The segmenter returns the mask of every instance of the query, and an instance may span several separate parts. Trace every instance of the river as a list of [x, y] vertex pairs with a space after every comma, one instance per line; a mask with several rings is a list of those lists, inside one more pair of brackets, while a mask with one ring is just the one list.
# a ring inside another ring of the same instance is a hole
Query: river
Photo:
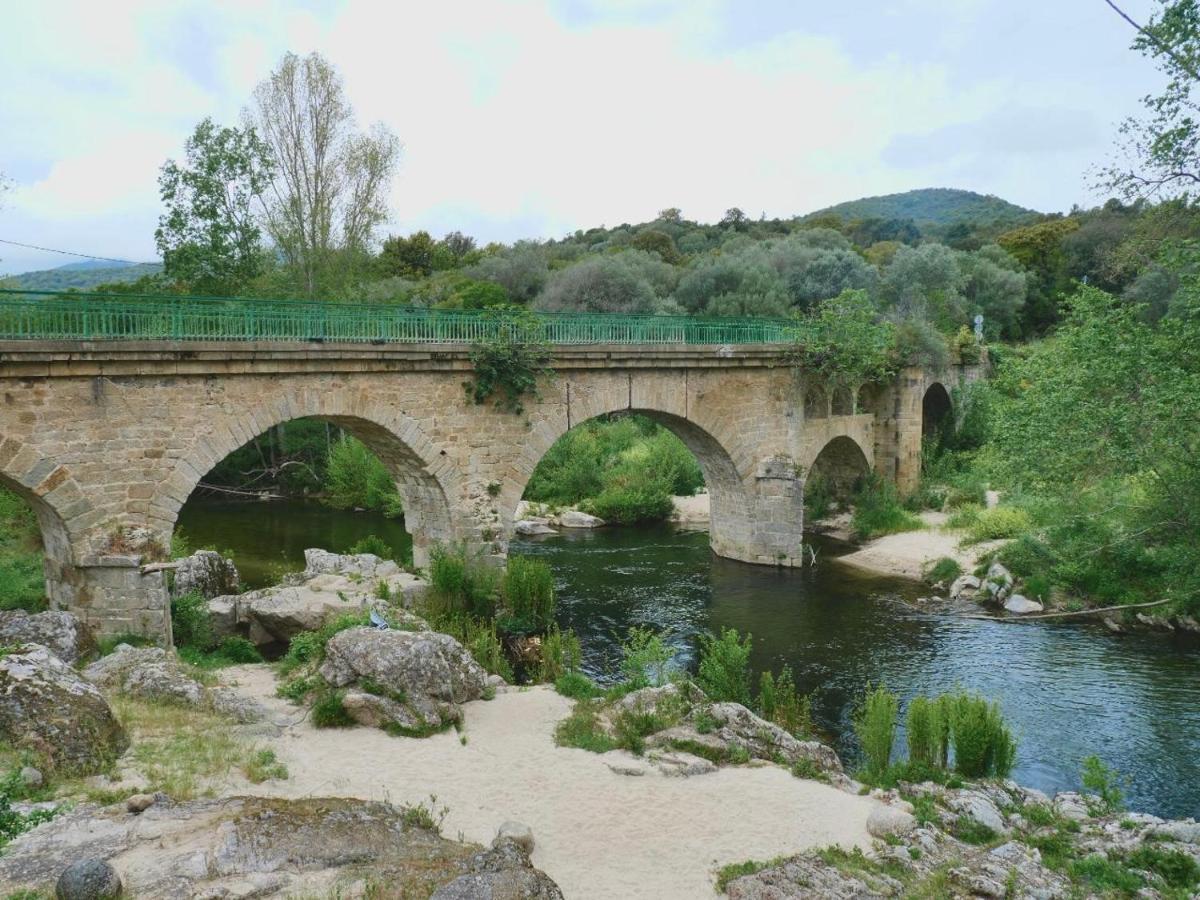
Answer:
[[[707, 534], [662, 526], [577, 532], [515, 542], [512, 551], [544, 558], [556, 574], [560, 622], [580, 634], [588, 672], [603, 679], [615, 670], [621, 642], [631, 625], [645, 625], [668, 632], [679, 665], [691, 665], [696, 634], [729, 626], [754, 636], [752, 663], [757, 670], [791, 664], [801, 692], [814, 694], [814, 717], [846, 760], [857, 756], [849, 723], [854, 701], [867, 682], [885, 683], [903, 698], [963, 687], [999, 701], [1020, 742], [1014, 780], [1048, 792], [1079, 787], [1080, 760], [1093, 752], [1126, 776], [1129, 807], [1171, 817], [1200, 816], [1200, 646], [1193, 640], [1146, 634], [1113, 636], [1094, 626], [1075, 624], [1002, 624], [922, 613], [896, 600], [917, 596], [921, 586], [905, 580], [877, 577], [838, 563], [835, 557], [849, 546], [821, 540], [816, 568], [788, 572], [714, 558], [707, 546]], [[378, 533], [403, 553], [410, 544], [401, 522], [369, 514], [335, 511], [305, 502], [227, 503], [191, 502], [179, 519], [195, 545], [229, 549], [249, 585], [266, 584], [284, 570], [302, 568], [305, 546], [344, 551], [367, 534]]]

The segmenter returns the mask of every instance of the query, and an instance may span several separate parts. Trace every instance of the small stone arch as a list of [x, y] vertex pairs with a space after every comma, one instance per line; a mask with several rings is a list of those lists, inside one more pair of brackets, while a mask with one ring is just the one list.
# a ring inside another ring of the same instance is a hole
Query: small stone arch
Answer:
[[819, 481], [823, 490], [827, 490], [831, 496], [841, 499], [849, 497], [869, 474], [871, 467], [867, 454], [857, 441], [847, 435], [840, 435], [827, 442], [815, 456], [805, 473], [806, 488], [812, 482]]
[[806, 419], [825, 418], [829, 415], [828, 395], [823, 385], [814, 384], [807, 387], [804, 394], [804, 414]]
[[954, 425], [953, 405], [950, 393], [942, 383], [934, 381], [928, 386], [922, 398], [922, 438], [934, 438], [945, 433], [947, 429], [952, 429]]
[[152, 522], [166, 539], [173, 530], [180, 510], [205, 475], [229, 454], [275, 426], [298, 419], [311, 418], [330, 422], [363, 442], [383, 462], [393, 476], [404, 505], [406, 527], [413, 538], [414, 565], [421, 567], [428, 565], [430, 552], [437, 543], [449, 543], [466, 536], [460, 519], [454, 515], [451, 499], [459, 488], [458, 475], [444, 453], [437, 450], [412, 419], [385, 407], [377, 408], [359, 398], [344, 399], [338, 395], [314, 397], [310, 402], [292, 400], [258, 409], [242, 411], [223, 423], [216, 423], [210, 437], [184, 457], [152, 500]]
[[838, 386], [833, 389], [831, 400], [831, 415], [838, 416], [853, 415], [855, 411], [855, 402], [853, 393], [848, 387], [842, 386]]

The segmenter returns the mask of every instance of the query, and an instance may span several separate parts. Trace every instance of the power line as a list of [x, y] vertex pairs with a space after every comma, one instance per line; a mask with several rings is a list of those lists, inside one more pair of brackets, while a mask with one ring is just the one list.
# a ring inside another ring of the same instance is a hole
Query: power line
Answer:
[[101, 261], [113, 262], [131, 265], [139, 265], [144, 264], [136, 261], [99, 256], [28, 244], [4, 239], [0, 239], [0, 244], [5, 244], [23, 248], [72, 256]]

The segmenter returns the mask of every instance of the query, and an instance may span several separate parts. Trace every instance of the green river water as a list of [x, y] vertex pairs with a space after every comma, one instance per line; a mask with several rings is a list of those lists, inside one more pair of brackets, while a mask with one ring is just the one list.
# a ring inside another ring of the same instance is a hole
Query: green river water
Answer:
[[[560, 622], [580, 634], [589, 673], [602, 679], [615, 671], [620, 645], [631, 625], [667, 630], [680, 665], [691, 665], [696, 634], [728, 626], [753, 634], [755, 669], [791, 664], [802, 692], [814, 692], [814, 716], [846, 760], [857, 756], [849, 724], [853, 701], [868, 681], [885, 683], [904, 698], [963, 686], [999, 701], [1020, 742], [1014, 780], [1047, 791], [1078, 788], [1080, 761], [1094, 752], [1127, 777], [1129, 806], [1165, 816], [1200, 816], [1200, 642], [1148, 633], [1115, 637], [1094, 626], [1075, 624], [1003, 624], [921, 613], [895, 599], [917, 596], [921, 586], [904, 580], [870, 576], [835, 561], [847, 546], [822, 540], [818, 566], [800, 571], [774, 570], [713, 557], [704, 534], [662, 526], [577, 532], [515, 542], [512, 551], [544, 558], [556, 574]], [[301, 568], [306, 546], [343, 552], [367, 534], [378, 534], [404, 554], [412, 544], [400, 521], [297, 502], [226, 503], [190, 501], [179, 520], [195, 545], [229, 550], [249, 586], [268, 584], [284, 570]]]

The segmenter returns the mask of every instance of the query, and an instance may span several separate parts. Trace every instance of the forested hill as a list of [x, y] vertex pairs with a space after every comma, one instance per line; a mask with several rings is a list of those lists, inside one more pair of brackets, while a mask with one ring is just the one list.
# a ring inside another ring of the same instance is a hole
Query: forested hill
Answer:
[[124, 266], [82, 263], [68, 265], [52, 269], [35, 271], [0, 278], [0, 286], [33, 290], [88, 290], [99, 285], [132, 282], [148, 275], [153, 275], [163, 271], [160, 263], [146, 263]]
[[984, 195], [965, 190], [945, 188], [926, 188], [899, 193], [847, 201], [812, 213], [803, 218], [810, 220], [835, 216], [845, 222], [870, 219], [911, 220], [922, 230], [944, 228], [955, 225], [985, 223], [1010, 227], [1025, 224], [1039, 217], [1039, 212], [1018, 206], [993, 195]]

